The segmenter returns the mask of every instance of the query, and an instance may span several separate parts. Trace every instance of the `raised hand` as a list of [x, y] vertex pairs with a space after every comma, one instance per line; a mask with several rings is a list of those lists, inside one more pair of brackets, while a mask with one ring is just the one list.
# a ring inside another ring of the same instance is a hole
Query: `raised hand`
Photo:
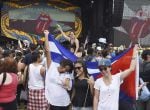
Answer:
[[134, 48], [139, 49], [139, 44], [135, 44]]
[[58, 30], [62, 30], [61, 26], [58, 24], [57, 25]]
[[46, 36], [50, 35], [49, 34], [49, 31], [48, 30], [44, 30], [45, 37]]

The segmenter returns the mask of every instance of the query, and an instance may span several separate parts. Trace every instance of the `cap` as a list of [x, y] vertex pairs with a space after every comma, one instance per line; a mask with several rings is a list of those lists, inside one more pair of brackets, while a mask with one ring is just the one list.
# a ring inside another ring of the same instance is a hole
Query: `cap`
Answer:
[[99, 66], [103, 66], [101, 65], [106, 66], [111, 66], [111, 60], [109, 59], [101, 59], [99, 63]]
[[103, 49], [99, 46], [98, 45], [97, 50], [101, 50]]
[[99, 38], [99, 42], [102, 43], [106, 44], [106, 38]]
[[92, 46], [92, 48], [95, 48], [96, 47], [96, 43], [93, 43]]

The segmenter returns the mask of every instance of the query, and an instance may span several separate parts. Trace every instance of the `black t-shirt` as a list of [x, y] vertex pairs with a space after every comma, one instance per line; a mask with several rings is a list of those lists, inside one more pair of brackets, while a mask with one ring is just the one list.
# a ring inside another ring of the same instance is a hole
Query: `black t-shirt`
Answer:
[[[76, 79], [75, 82], [74, 87], [75, 91], [75, 95], [72, 102], [73, 106], [78, 107], [83, 107], [83, 106], [85, 107], [92, 107], [93, 103], [92, 104], [93, 100], [92, 95], [90, 89], [90, 87], [88, 88], [88, 84], [86, 79], [81, 79], [83, 80]], [[87, 95], [86, 102], [86, 104], [85, 101], [86, 93]], [[88, 93], [87, 93], [87, 89], [88, 89]], [[84, 105], [84, 104], [85, 102], [85, 106]]]

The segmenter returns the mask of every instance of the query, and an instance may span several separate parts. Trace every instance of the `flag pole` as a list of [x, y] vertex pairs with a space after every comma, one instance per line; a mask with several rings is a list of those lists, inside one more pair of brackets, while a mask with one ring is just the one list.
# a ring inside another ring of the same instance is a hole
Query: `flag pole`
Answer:
[[85, 49], [88, 42], [88, 36], [87, 34], [84, 44], [84, 49]]
[[20, 39], [18, 40], [19, 48], [21, 48], [22, 50], [23, 47], [21, 43]]
[[136, 77], [135, 83], [136, 85], [136, 100], [138, 100], [138, 94], [139, 90], [138, 92], [139, 82], [139, 55], [137, 53], [136, 62], [136, 75], [135, 73]]

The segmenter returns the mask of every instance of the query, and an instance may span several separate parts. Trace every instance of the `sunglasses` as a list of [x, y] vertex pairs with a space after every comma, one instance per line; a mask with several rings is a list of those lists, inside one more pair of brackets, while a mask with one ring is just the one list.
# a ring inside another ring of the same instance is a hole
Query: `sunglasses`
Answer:
[[107, 67], [100, 67], [100, 71], [107, 70]]
[[77, 69], [79, 70], [83, 67], [81, 66], [79, 67], [74, 67], [74, 70], [78, 70]]

